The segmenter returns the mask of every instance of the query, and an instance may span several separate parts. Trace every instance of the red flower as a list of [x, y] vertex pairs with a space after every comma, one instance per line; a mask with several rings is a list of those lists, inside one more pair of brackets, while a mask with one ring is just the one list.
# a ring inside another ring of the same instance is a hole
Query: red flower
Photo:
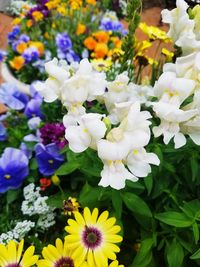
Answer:
[[45, 189], [50, 186], [52, 182], [51, 179], [43, 178], [40, 179], [40, 183], [41, 187], [40, 185], [40, 190], [45, 191], [43, 190], [47, 190]]

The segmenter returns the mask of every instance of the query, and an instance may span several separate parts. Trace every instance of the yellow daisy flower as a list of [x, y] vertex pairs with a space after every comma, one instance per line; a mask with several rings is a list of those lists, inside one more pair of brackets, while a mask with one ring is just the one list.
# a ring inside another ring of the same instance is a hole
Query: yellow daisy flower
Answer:
[[6, 245], [0, 244], [0, 266], [3, 267], [28, 267], [33, 266], [37, 263], [38, 259], [38, 255], [34, 255], [35, 248], [34, 246], [30, 246], [24, 253], [22, 256], [22, 254], [24, 242], [24, 240], [20, 240], [22, 241], [18, 244], [17, 244], [12, 240]]
[[91, 60], [91, 63], [94, 69], [98, 71], [107, 71], [111, 66], [112, 65], [112, 61], [109, 59], [105, 59], [107, 60], [100, 58], [99, 59], [95, 59]]
[[123, 267], [125, 266], [120, 264], [119, 266], [119, 262], [116, 260], [117, 261], [113, 261], [109, 266], [110, 267]]
[[56, 239], [56, 246], [51, 245], [47, 245], [49, 246], [43, 248], [42, 254], [44, 259], [42, 259], [37, 262], [37, 266], [40, 267], [84, 267], [88, 267], [87, 263], [85, 262], [80, 263], [82, 264], [77, 263], [77, 259], [76, 258], [72, 256], [72, 252], [69, 250], [68, 245], [66, 241], [63, 243], [61, 239], [57, 238], [59, 239]]
[[89, 208], [85, 207], [83, 213], [83, 215], [78, 212], [74, 213], [75, 220], [71, 219], [67, 220], [69, 225], [64, 228], [70, 234], [65, 237], [65, 239], [68, 244], [69, 248], [73, 250], [72, 256], [77, 259], [77, 263], [81, 263], [87, 260], [88, 266], [91, 267], [103, 267], [108, 266], [108, 259], [116, 260], [116, 253], [120, 251], [119, 247], [114, 243], [118, 243], [122, 241], [122, 237], [118, 234], [122, 228], [116, 224], [115, 226], [116, 220], [114, 217], [108, 218], [109, 214], [108, 211], [105, 211], [99, 215], [99, 211], [96, 207], [91, 213]]

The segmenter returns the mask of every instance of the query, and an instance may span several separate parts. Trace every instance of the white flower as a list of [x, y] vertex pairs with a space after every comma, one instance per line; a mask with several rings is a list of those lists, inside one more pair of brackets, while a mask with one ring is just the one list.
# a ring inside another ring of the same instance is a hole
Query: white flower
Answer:
[[165, 9], [161, 12], [162, 16], [163, 22], [171, 24], [170, 25], [170, 29], [168, 33], [168, 36], [172, 38], [176, 45], [182, 48], [184, 54], [188, 54], [194, 51], [195, 50], [200, 48], [200, 42], [196, 40], [196, 37], [194, 32], [194, 28], [195, 24], [194, 20], [189, 19], [189, 15], [187, 13], [188, 6], [186, 2], [183, 0], [177, 0], [176, 2], [177, 8], [176, 8], [171, 11]]
[[65, 80], [67, 80], [69, 76], [69, 72], [67, 68], [62, 64], [61, 65], [55, 57], [53, 60], [45, 64], [45, 69], [47, 73], [48, 73], [50, 77], [43, 83], [44, 82], [39, 82], [35, 83], [35, 87], [38, 92], [44, 97], [44, 101], [48, 102], [52, 102], [60, 98], [61, 92], [61, 88]]
[[156, 154], [152, 153], [147, 153], [145, 149], [143, 148], [139, 148], [141, 149], [133, 149], [129, 154], [126, 159], [126, 163], [129, 169], [135, 176], [140, 177], [145, 177], [151, 172], [151, 168], [150, 164], [159, 165], [160, 162]]
[[187, 121], [193, 117], [198, 114], [198, 110], [194, 109], [186, 111], [179, 109], [179, 107], [173, 105], [168, 103], [158, 102], [159, 103], [155, 103], [154, 102], [153, 109], [156, 113], [156, 115], [160, 118], [161, 122], [159, 126], [153, 127], [153, 131], [155, 138], [161, 135], [165, 136], [163, 140], [165, 144], [168, 144], [172, 138], [174, 138], [175, 146], [175, 148], [178, 148], [186, 144], [186, 139], [184, 135], [180, 132], [180, 128], [179, 124], [183, 122]]
[[108, 82], [107, 87], [108, 91], [104, 94], [104, 98], [106, 107], [108, 110], [109, 111], [113, 108], [115, 103], [119, 103], [128, 101], [129, 93], [129, 85], [128, 87], [129, 78], [126, 73], [121, 73], [123, 74], [119, 74], [114, 81], [110, 82]]
[[162, 102], [169, 103], [178, 106], [180, 106], [183, 101], [190, 95], [192, 94], [195, 87], [195, 81], [184, 78], [178, 78], [176, 77], [176, 73], [172, 72], [164, 72], [159, 78], [154, 87], [154, 93], [157, 98]]
[[61, 91], [61, 100], [64, 106], [68, 107], [69, 108], [74, 105], [74, 102], [77, 106], [77, 102], [81, 106], [86, 100], [89, 101], [95, 100], [97, 96], [103, 95], [105, 91], [106, 85], [106, 81], [105, 79], [106, 77], [104, 73], [99, 73], [95, 71], [92, 69], [92, 65], [89, 63], [88, 59], [83, 59], [81, 61], [78, 69], [74, 75], [65, 81]]
[[[114, 128], [107, 134], [106, 139], [100, 140], [97, 144], [97, 149], [99, 158], [103, 161], [104, 167], [101, 173], [101, 179], [99, 185], [106, 186], [110, 185], [112, 187], [116, 189], [122, 189], [125, 185], [125, 180], [128, 179], [133, 181], [137, 181], [139, 179], [127, 169], [124, 164], [127, 162], [127, 157], [133, 149], [140, 149], [148, 143], [150, 138], [150, 132], [149, 128], [150, 122], [147, 120], [151, 117], [150, 112], [140, 111], [140, 104], [137, 102], [131, 105], [127, 105], [129, 108], [127, 116], [124, 118], [118, 127]], [[147, 157], [145, 160], [148, 162]]]
[[94, 149], [96, 148], [96, 144], [100, 139], [104, 137], [106, 131], [106, 127], [103, 121], [101, 121], [101, 120], [104, 115], [93, 113], [89, 113], [91, 114], [86, 114], [80, 117], [80, 120], [78, 121], [78, 125], [69, 125], [66, 129], [65, 134], [65, 138], [68, 140], [70, 149], [75, 152], [77, 153], [82, 152], [88, 148], [89, 147], [93, 148]]

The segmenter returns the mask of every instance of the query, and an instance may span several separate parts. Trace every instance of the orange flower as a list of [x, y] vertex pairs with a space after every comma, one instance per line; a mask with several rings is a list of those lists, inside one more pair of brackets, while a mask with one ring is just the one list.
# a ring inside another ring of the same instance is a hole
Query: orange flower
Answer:
[[40, 54], [40, 57], [44, 52], [44, 46], [42, 42], [32, 41], [29, 42], [29, 47], [33, 47], [37, 48]]
[[92, 55], [96, 58], [104, 58], [108, 53], [108, 46], [104, 43], [97, 43], [97, 44], [94, 50], [94, 55]]
[[82, 0], [70, 0], [70, 3], [71, 9], [75, 10], [78, 9], [82, 6]]
[[43, 18], [44, 17], [42, 13], [38, 11], [34, 11], [33, 13], [32, 11], [32, 17], [33, 17], [35, 21], [41, 21]]
[[14, 69], [19, 70], [24, 66], [25, 60], [22, 56], [15, 56], [13, 60], [8, 62], [10, 63], [10, 66]]
[[33, 21], [31, 19], [29, 20], [28, 20], [26, 24], [29, 29], [33, 24]]
[[115, 45], [116, 48], [121, 48], [122, 42], [119, 38], [120, 37], [114, 36], [113, 35], [110, 39]]
[[86, 29], [86, 26], [84, 24], [80, 23], [78, 23], [76, 31], [76, 34], [79, 35], [84, 33]]
[[93, 35], [97, 40], [99, 42], [103, 43], [107, 43], [109, 39], [109, 34], [107, 32], [103, 31], [97, 31], [99, 32], [95, 32]]
[[22, 54], [27, 47], [27, 43], [23, 42], [21, 42], [21, 43], [17, 45], [16, 49], [18, 53]]
[[40, 186], [41, 184], [40, 189], [41, 190], [43, 191], [47, 189], [46, 188], [50, 186], [52, 183], [51, 179], [43, 178], [42, 178], [38, 181], [40, 181]]
[[91, 5], [95, 5], [96, 4], [96, 0], [86, 0], [86, 3]]
[[97, 44], [97, 43], [93, 37], [87, 37], [84, 41], [84, 45], [85, 45], [87, 49], [92, 50], [94, 50]]

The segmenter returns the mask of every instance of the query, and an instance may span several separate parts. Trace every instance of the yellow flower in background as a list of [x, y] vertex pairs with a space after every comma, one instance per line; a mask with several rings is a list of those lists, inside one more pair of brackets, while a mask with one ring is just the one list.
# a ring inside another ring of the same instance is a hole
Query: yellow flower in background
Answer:
[[56, 10], [57, 10], [57, 11], [60, 15], [65, 16], [67, 15], [67, 9], [65, 5], [62, 5], [58, 6]]
[[33, 24], [33, 21], [31, 19], [27, 21], [26, 25], [29, 29]]
[[16, 49], [19, 54], [22, 54], [27, 47], [27, 43], [23, 42], [21, 42], [21, 43], [17, 45]]
[[14, 60], [9, 61], [10, 66], [14, 69], [19, 70], [24, 66], [25, 60], [22, 56], [16, 56], [12, 59]]
[[38, 41], [30, 41], [29, 43], [29, 47], [34, 47], [38, 49], [40, 56], [43, 55], [45, 48], [43, 43]]
[[94, 50], [97, 44], [96, 40], [92, 37], [88, 36], [90, 37], [88, 37], [84, 40], [84, 44], [87, 49], [90, 50]]
[[108, 32], [102, 31], [98, 31], [94, 33], [93, 34], [93, 38], [94, 36], [96, 40], [101, 43], [107, 43], [108, 42], [110, 37]]
[[28, 247], [24, 253], [22, 255], [24, 243], [24, 240], [21, 240], [19, 244], [17, 244], [12, 240], [6, 245], [0, 244], [0, 266], [3, 267], [13, 267], [17, 266], [22, 267], [28, 267], [33, 266], [37, 263], [38, 259], [38, 255], [34, 255], [35, 247], [33, 246]]
[[96, 0], [86, 0], [86, 3], [92, 5], [96, 5]]
[[153, 26], [149, 26], [145, 23], [144, 22], [139, 24], [139, 28], [146, 34], [147, 34], [150, 39], [153, 40], [160, 40], [166, 42], [171, 42], [171, 39], [168, 37], [166, 32], [162, 30], [157, 27]]
[[12, 25], [19, 25], [21, 23], [22, 19], [23, 18], [16, 18], [12, 21]]
[[80, 206], [79, 203], [76, 198], [69, 197], [68, 199], [63, 201], [63, 206], [64, 214], [67, 215], [71, 216], [73, 214], [71, 213], [78, 212]]
[[111, 40], [114, 44], [116, 48], [121, 48], [122, 42], [122, 40], [118, 39], [120, 38], [116, 36], [112, 36], [111, 38], [110, 36], [110, 42]]
[[174, 57], [174, 53], [165, 48], [162, 48], [162, 51], [161, 51], [163, 55], [167, 56], [166, 57], [167, 62], [168, 61], [172, 61], [173, 57]]
[[90, 61], [92, 62], [91, 63], [94, 69], [98, 71], [106, 71], [110, 68], [112, 64], [112, 60], [110, 59], [105, 59], [107, 60], [101, 59], [94, 59]]
[[69, 248], [73, 250], [72, 257], [76, 257], [77, 261], [77, 265], [87, 260], [89, 267], [103, 267], [108, 266], [108, 259], [116, 260], [116, 253], [120, 251], [119, 247], [114, 243], [118, 243], [122, 241], [122, 237], [118, 234], [122, 228], [116, 224], [115, 226], [116, 220], [114, 217], [109, 218], [109, 211], [104, 211], [101, 215], [96, 207], [91, 213], [89, 208], [85, 207], [83, 213], [83, 215], [78, 212], [74, 213], [75, 219], [68, 219], [68, 226], [65, 227], [65, 230], [70, 234], [65, 237], [65, 240], [69, 247]]
[[85, 33], [86, 29], [86, 25], [81, 23], [78, 23], [76, 31], [76, 34], [79, 35]]
[[143, 41], [136, 40], [135, 47], [134, 46], [135, 52], [135, 54], [144, 52], [145, 50], [152, 46], [152, 43], [148, 41], [145, 40]]
[[71, 9], [75, 10], [79, 9], [82, 5], [82, 0], [69, 0], [69, 2]]
[[94, 52], [92, 55], [94, 58], [103, 58], [107, 55], [109, 50], [107, 44], [103, 43], [97, 43], [95, 47]]
[[45, 5], [48, 9], [49, 10], [57, 8], [58, 4], [62, 1], [60, 0], [53, 0], [51, 1], [50, 1], [46, 3], [45, 4]]
[[109, 266], [110, 267], [123, 267], [125, 266], [120, 264], [119, 266], [119, 262], [116, 260], [117, 261], [113, 261]]
[[74, 251], [69, 250], [68, 244], [67, 243], [65, 239], [64, 244], [61, 239], [57, 238], [55, 244], [55, 246], [51, 245], [47, 245], [49, 246], [43, 248], [42, 254], [44, 259], [40, 259], [37, 263], [37, 266], [40, 267], [84, 267], [88, 267], [87, 263], [83, 261], [80, 265], [78, 262], [78, 258], [77, 257], [72, 255], [72, 252]]
[[118, 48], [114, 48], [114, 49], [109, 50], [108, 55], [108, 57], [113, 57], [118, 58], [124, 54], [124, 51], [122, 49]]
[[51, 39], [51, 37], [48, 32], [46, 32], [45, 31], [44, 36], [46, 39]]
[[32, 17], [33, 17], [36, 22], [37, 20], [37, 22], [42, 20], [44, 16], [43, 15], [40, 11], [35, 11], [33, 12], [32, 13]]

